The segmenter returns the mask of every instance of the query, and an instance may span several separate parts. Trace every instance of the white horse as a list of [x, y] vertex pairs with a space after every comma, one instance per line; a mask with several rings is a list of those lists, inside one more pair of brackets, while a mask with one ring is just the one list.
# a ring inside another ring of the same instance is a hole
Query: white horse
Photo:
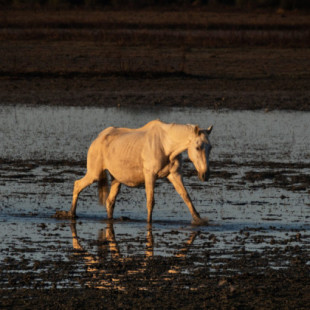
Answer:
[[[197, 171], [201, 181], [208, 180], [210, 171], [209, 166], [209, 156], [211, 149], [209, 135], [212, 130], [212, 125], [206, 130], [201, 129], [196, 125], [165, 124], [159, 120], [154, 120], [140, 128], [134, 129], [110, 127], [102, 131], [92, 143], [88, 151], [87, 160], [87, 173], [82, 179], [75, 181], [74, 186], [72, 204], [70, 211], [58, 211], [55, 217], [64, 217], [75, 218], [78, 196], [82, 190], [93, 183], [98, 181], [99, 198], [101, 203], [106, 205], [108, 219], [113, 219], [113, 214], [116, 197], [119, 192], [121, 184], [134, 187], [144, 183], [146, 192], [148, 217], [147, 221], [152, 223], [152, 212], [154, 204], [154, 188], [156, 179], [167, 177], [186, 204], [192, 216], [194, 223], [202, 224], [207, 221], [202, 219], [194, 207], [182, 181], [181, 171], [181, 153], [186, 150]], [[108, 185], [107, 170], [111, 177], [111, 188], [108, 192]]]

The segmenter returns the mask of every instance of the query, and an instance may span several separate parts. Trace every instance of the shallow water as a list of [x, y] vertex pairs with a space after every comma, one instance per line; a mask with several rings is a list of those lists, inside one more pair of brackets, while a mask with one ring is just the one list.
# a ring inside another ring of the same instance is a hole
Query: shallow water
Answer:
[[309, 112], [292, 112], [278, 111], [266, 113], [262, 111], [217, 111], [185, 108], [179, 109], [148, 109], [104, 108], [54, 107], [43, 106], [34, 108], [23, 106], [0, 106], [1, 121], [0, 128], [1, 139], [0, 158], [29, 159], [38, 159], [42, 160], [57, 159], [84, 160], [89, 144], [98, 134], [103, 129], [110, 126], [118, 126], [135, 128], [143, 125], [148, 121], [158, 118], [166, 122], [191, 123], [206, 127], [213, 123], [215, 129], [212, 135], [212, 141], [214, 146], [213, 157], [217, 160], [228, 158], [242, 162], [263, 160], [287, 162], [298, 161], [310, 163], [309, 140], [310, 126], [309, 124]]
[[[1, 238], [0, 253], [3, 268], [12, 259], [25, 263], [21, 273], [34, 268], [40, 280], [40, 272], [49, 267], [41, 265], [45, 260], [71, 262], [73, 253], [77, 250], [85, 250], [84, 254], [77, 262], [77, 274], [86, 268], [91, 271], [101, 253], [100, 240], [104, 240], [105, 258], [109, 260], [149, 256], [170, 257], [190, 256], [195, 258], [191, 267], [171, 267], [171, 275], [174, 271], [192, 274], [198, 270], [201, 264], [209, 264], [211, 274], [228, 258], [236, 257], [244, 250], [254, 253], [287, 246], [302, 247], [304, 251], [310, 252], [310, 202], [309, 198], [310, 140], [309, 113], [304, 112], [222, 111], [213, 111], [201, 109], [149, 109], [105, 108], [0, 106], [0, 234]], [[204, 184], [199, 181], [190, 162], [185, 159], [184, 172], [184, 182], [194, 203], [201, 216], [210, 218], [210, 225], [197, 227], [191, 225], [191, 218], [186, 206], [170, 184], [164, 180], [158, 180], [155, 192], [156, 203], [153, 215], [154, 222], [151, 228], [146, 223], [145, 193], [143, 188], [122, 188], [116, 204], [115, 215], [117, 219], [112, 228], [107, 222], [105, 210], [97, 203], [96, 185], [91, 186], [81, 194], [77, 211], [79, 218], [76, 223], [50, 218], [58, 210], [68, 210], [70, 206], [73, 181], [85, 174], [85, 163], [88, 146], [101, 130], [109, 126], [138, 127], [155, 118], [168, 122], [191, 123], [206, 127], [213, 123], [214, 127], [211, 137], [213, 148], [211, 156], [211, 180]], [[288, 266], [288, 261], [269, 258], [269, 268], [284, 268]], [[58, 286], [79, 286], [75, 277], [71, 280], [65, 279]], [[209, 262], [201, 262], [197, 257], [209, 250]], [[0, 287], [10, 287], [9, 281], [2, 279]], [[106, 282], [96, 286], [109, 287]], [[121, 220], [126, 216], [130, 220]]]

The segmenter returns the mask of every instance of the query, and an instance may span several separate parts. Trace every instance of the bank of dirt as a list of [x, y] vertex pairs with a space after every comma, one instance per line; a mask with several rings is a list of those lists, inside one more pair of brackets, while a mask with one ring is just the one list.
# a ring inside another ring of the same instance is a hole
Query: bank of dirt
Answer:
[[86, 11], [65, 11], [61, 12], [45, 11], [1, 11], [1, 25], [0, 100], [1, 104], [11, 104], [101, 106], [135, 106], [144, 107], [181, 106], [214, 108], [247, 109], [278, 109], [309, 110], [310, 58], [309, 59], [310, 25], [307, 13], [295, 11], [282, 13], [257, 11], [251, 12], [210, 11], [192, 10], [177, 12], [140, 11], [136, 12], [102, 11], [98, 12]]

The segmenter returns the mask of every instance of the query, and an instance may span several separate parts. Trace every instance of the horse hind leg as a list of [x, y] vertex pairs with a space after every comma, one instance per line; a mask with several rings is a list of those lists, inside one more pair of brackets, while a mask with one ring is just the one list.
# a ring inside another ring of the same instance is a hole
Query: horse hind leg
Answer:
[[107, 214], [109, 220], [113, 219], [113, 215], [114, 209], [115, 201], [120, 189], [120, 187], [121, 183], [114, 179], [112, 180], [110, 192], [106, 200], [106, 204]]
[[74, 186], [73, 192], [72, 203], [70, 211], [56, 211], [55, 215], [52, 217], [59, 218], [75, 218], [76, 216], [76, 210], [78, 197], [81, 191], [86, 187], [90, 185], [97, 180], [92, 177], [88, 174], [86, 174], [82, 179], [75, 181]]
[[75, 180], [73, 192], [72, 203], [71, 208], [68, 215], [74, 218], [76, 215], [76, 210], [78, 197], [82, 190], [96, 181], [98, 180], [94, 178], [91, 175], [87, 174], [81, 179], [76, 181]]
[[108, 215], [108, 219], [113, 219], [113, 215], [114, 211], [115, 201], [120, 189], [120, 183], [114, 179], [112, 177], [111, 187], [109, 192], [109, 187], [107, 175], [106, 171], [103, 171], [100, 176], [98, 183], [99, 200], [100, 204], [105, 205], [106, 205], [107, 215]]
[[98, 188], [99, 202], [101, 205], [105, 205], [109, 194], [109, 185], [107, 173], [106, 171], [103, 171], [100, 175], [98, 183]]

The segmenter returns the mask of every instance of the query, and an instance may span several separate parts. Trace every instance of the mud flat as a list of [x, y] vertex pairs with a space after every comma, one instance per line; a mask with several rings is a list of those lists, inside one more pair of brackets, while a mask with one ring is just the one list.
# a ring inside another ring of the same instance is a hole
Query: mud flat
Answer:
[[[255, 309], [276, 307], [306, 309], [309, 302], [309, 242], [307, 251], [303, 240], [309, 240], [309, 234], [298, 231], [287, 231], [288, 236], [279, 243], [271, 237], [280, 230], [248, 229], [233, 233], [234, 241], [226, 240], [225, 258], [215, 250], [217, 244], [222, 241], [215, 232], [191, 234], [175, 231], [170, 228], [163, 234], [157, 233], [154, 242], [166, 242], [177, 254], [173, 256], [151, 255], [152, 250], [148, 244], [146, 236], [133, 238], [127, 233], [117, 239], [131, 248], [131, 252], [119, 257], [114, 239], [93, 241], [98, 249], [91, 255], [89, 250], [78, 248], [72, 252], [66, 250], [71, 260], [65, 261], [57, 257], [34, 260], [23, 258], [30, 250], [15, 249], [15, 258], [6, 258], [2, 264], [1, 295], [1, 307], [26, 308], [33, 306], [47, 307], [51, 309], [85, 307], [111, 309], [117, 307], [128, 309], [133, 308], [173, 308], [182, 307], [191, 309], [195, 307], [207, 307], [212, 309], [225, 308], [248, 308]], [[51, 232], [49, 223], [46, 228], [38, 226], [39, 234], [52, 234], [56, 235], [60, 228]], [[263, 242], [263, 250], [251, 251], [246, 247], [254, 242]], [[145, 254], [137, 254], [142, 242], [145, 247]], [[24, 240], [28, 246], [37, 248], [40, 243], [34, 244]], [[57, 246], [60, 251], [64, 250], [64, 240]], [[274, 267], [282, 264], [287, 261], [287, 267]], [[46, 249], [49, 253], [56, 254], [56, 250]], [[60, 229], [66, 230], [67, 224]], [[194, 245], [198, 239], [198, 245]]]
[[[1, 140], [4, 146], [0, 150], [0, 233], [2, 240], [0, 247], [0, 306], [11, 308], [41, 307], [54, 309], [83, 307], [100, 308], [194, 308], [293, 308], [306, 309], [310, 299], [309, 284], [310, 225], [309, 176], [310, 167], [309, 140], [309, 112], [275, 111], [248, 111], [208, 110], [204, 108], [167, 108], [160, 112], [155, 107], [142, 111], [132, 108], [34, 106], [20, 105], [1, 106]], [[96, 186], [92, 186], [81, 194], [77, 211], [78, 221], [52, 219], [55, 210], [67, 210], [70, 205], [73, 181], [85, 173], [85, 159], [88, 145], [101, 129], [112, 124], [134, 127], [157, 117], [169, 122], [174, 121], [215, 125], [212, 133], [211, 178], [207, 184], [200, 183], [189, 160], [184, 159], [184, 176], [185, 184], [200, 214], [210, 219], [210, 226], [191, 227], [189, 211], [170, 184], [165, 181], [158, 181], [155, 191], [156, 202], [153, 225], [147, 226], [144, 188], [131, 189], [123, 187], [117, 201], [114, 223], [108, 223], [104, 209], [97, 204]]]

